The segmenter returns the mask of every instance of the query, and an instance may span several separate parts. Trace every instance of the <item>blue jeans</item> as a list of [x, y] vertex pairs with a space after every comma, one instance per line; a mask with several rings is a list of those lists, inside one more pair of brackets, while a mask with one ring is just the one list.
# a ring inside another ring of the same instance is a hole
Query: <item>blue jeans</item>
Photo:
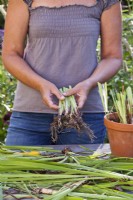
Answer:
[[[27, 146], [52, 145], [51, 136], [50, 129], [50, 125], [53, 121], [55, 114], [36, 113], [20, 112], [14, 111], [11, 117], [6, 140], [6, 145]], [[93, 144], [100, 143], [104, 143], [105, 136], [106, 134], [106, 130], [103, 121], [104, 113], [84, 113], [82, 116], [85, 123], [87, 123], [93, 131], [96, 137], [94, 140]], [[65, 129], [58, 135], [58, 139], [56, 143], [57, 145], [68, 144], [92, 144], [87, 134], [83, 133], [79, 134], [75, 129]]]

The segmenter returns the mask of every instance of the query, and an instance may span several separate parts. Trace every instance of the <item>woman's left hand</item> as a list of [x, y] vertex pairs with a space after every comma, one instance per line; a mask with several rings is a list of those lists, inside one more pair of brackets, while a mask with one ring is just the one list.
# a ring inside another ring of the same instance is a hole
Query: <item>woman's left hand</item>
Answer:
[[70, 89], [65, 93], [63, 93], [64, 96], [68, 96], [75, 95], [77, 102], [79, 110], [80, 109], [82, 108], [86, 100], [90, 90], [91, 90], [91, 87], [89, 85], [87, 80], [84, 81], [79, 83], [74, 87], [71, 89]]

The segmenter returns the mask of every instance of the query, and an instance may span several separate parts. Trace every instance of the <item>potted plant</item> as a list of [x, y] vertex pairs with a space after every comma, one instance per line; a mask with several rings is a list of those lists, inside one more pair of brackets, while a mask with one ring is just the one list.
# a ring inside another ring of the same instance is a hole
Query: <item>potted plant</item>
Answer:
[[108, 109], [108, 100], [107, 87], [107, 83], [103, 84], [98, 83], [99, 91], [102, 101], [105, 112], [104, 123], [107, 129], [108, 136], [110, 145], [111, 151], [114, 156], [127, 157], [133, 157], [133, 92], [130, 86], [126, 89], [123, 88], [121, 92], [118, 92], [114, 90], [111, 90], [111, 94], [113, 101], [114, 106], [113, 107], [113, 112], [109, 112]]

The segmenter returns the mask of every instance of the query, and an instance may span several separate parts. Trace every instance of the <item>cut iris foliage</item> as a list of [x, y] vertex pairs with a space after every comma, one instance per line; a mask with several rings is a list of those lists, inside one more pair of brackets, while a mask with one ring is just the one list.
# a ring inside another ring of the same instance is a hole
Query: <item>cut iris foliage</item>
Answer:
[[[12, 199], [13, 195], [15, 197], [13, 199], [23, 200], [21, 199], [46, 200], [79, 200], [104, 199], [113, 200], [117, 199], [124, 200], [133, 200], [133, 158], [113, 158], [109, 155], [101, 158], [99, 156], [94, 158], [95, 153], [92, 155], [84, 155], [76, 154], [73, 152], [67, 152], [67, 154], [62, 153], [62, 151], [55, 152], [54, 148], [52, 154], [51, 150], [53, 149], [46, 147], [35, 147], [33, 152], [33, 147], [8, 147], [4, 146], [0, 146], [0, 199]], [[35, 152], [38, 152], [38, 156]]]

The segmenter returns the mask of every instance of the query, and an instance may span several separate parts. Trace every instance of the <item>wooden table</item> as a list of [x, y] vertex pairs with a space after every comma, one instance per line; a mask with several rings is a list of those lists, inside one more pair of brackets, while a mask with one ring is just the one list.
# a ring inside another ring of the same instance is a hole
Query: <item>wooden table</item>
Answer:
[[[59, 150], [63, 150], [65, 148], [70, 148], [73, 152], [78, 153], [76, 152], [81, 153], [84, 151], [85, 151], [83, 147], [82, 149], [82, 146], [87, 148], [90, 149], [90, 150], [95, 152], [104, 154], [105, 153], [111, 153], [110, 149], [110, 145], [108, 144], [83, 144], [79, 145], [51, 145], [48, 147], [52, 147], [54, 149]], [[88, 154], [90, 154], [89, 152], [88, 150]]]

